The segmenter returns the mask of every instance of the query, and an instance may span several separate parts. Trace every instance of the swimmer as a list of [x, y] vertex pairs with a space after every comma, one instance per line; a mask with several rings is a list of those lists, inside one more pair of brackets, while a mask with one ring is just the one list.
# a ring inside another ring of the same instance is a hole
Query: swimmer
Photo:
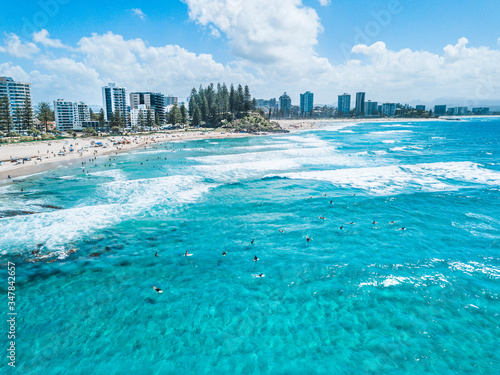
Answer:
[[354, 222], [348, 222], [350, 223], [346, 223], [349, 225], [354, 225]]
[[284, 233], [284, 231], [280, 229], [279, 232]]
[[253, 260], [254, 261], [258, 261], [259, 259], [256, 255]]
[[156, 257], [158, 257], [158, 253], [156, 251], [155, 256]]
[[24, 190], [25, 189], [21, 188], [21, 192], [24, 192]]
[[163, 293], [163, 291], [159, 288], [155, 288], [157, 287], [153, 286], [154, 290], [158, 293]]
[[378, 223], [375, 221], [372, 222], [373, 226], [374, 225]]
[[344, 229], [343, 228], [343, 226], [340, 226], [340, 230]]
[[223, 251], [222, 255], [225, 256], [227, 255], [227, 252], [225, 251]]
[[325, 217], [321, 216], [320, 215], [319, 219], [325, 220]]
[[392, 221], [388, 223], [390, 225], [395, 224], [395, 221]]

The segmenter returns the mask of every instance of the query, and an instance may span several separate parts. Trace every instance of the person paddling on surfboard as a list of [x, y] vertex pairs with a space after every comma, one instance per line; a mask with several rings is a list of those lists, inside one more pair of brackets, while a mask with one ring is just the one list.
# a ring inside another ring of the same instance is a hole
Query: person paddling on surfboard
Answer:
[[185, 256], [192, 256], [192, 254], [189, 254], [188, 251], [186, 251]]
[[159, 288], [155, 288], [157, 287], [153, 286], [154, 290], [158, 293], [163, 293], [163, 291]]
[[253, 260], [254, 261], [258, 261], [259, 259], [256, 255]]

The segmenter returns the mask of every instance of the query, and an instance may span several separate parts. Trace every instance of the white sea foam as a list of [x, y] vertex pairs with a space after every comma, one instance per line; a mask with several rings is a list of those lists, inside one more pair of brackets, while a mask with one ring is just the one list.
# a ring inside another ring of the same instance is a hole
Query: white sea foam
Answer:
[[390, 130], [388, 131], [379, 131], [371, 132], [368, 134], [380, 135], [397, 134], [413, 133], [413, 131], [409, 130]]
[[472, 262], [464, 263], [459, 261], [449, 262], [450, 269], [454, 271], [460, 271], [469, 275], [473, 275], [479, 273], [486, 275], [489, 278], [496, 279], [500, 279], [500, 269], [497, 267], [476, 262], [470, 261]]
[[386, 125], [381, 125], [381, 127], [394, 128], [405, 128], [414, 127], [414, 125], [412, 124], [390, 124]]
[[41, 243], [51, 250], [63, 250], [70, 242], [90, 235], [97, 230], [102, 229], [145, 213], [154, 214], [151, 209], [155, 207], [159, 208], [158, 214], [163, 216], [173, 212], [183, 204], [196, 201], [205, 193], [216, 185], [202, 183], [200, 177], [186, 176], [171, 176], [158, 178], [123, 181], [114, 181], [103, 184], [100, 188], [104, 198], [99, 204], [24, 216], [2, 219], [2, 230], [0, 234], [0, 244], [4, 244], [11, 248], [25, 248]]
[[396, 140], [383, 140], [382, 143], [391, 144], [396, 143]]
[[274, 171], [286, 171], [295, 169], [301, 166], [292, 159], [278, 159], [271, 162], [266, 160], [246, 162], [221, 164], [219, 165], [198, 165], [193, 167], [196, 171], [200, 172], [207, 177], [214, 178], [220, 181], [229, 181], [233, 182], [243, 180], [252, 177], [256, 177], [260, 176], [264, 173], [268, 173]]
[[329, 182], [337, 186], [362, 189], [374, 194], [384, 195], [400, 192], [407, 188], [418, 187], [425, 191], [457, 190], [458, 186], [448, 184], [446, 180], [451, 180], [461, 182], [495, 185], [500, 185], [500, 172], [479, 167], [477, 164], [469, 162], [450, 162], [446, 163], [437, 163], [409, 165], [360, 168], [353, 168], [280, 174], [279, 177], [302, 180], [317, 180]]
[[88, 174], [88, 175], [97, 177], [101, 177], [112, 178], [116, 180], [124, 180], [126, 177], [124, 172], [120, 169], [112, 169], [110, 170], [106, 170], [93, 172]]

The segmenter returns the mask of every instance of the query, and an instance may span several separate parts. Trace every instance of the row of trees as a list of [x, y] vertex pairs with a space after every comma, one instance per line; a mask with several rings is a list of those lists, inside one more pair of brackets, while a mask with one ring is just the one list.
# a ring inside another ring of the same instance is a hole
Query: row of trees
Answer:
[[33, 126], [33, 112], [30, 98], [26, 97], [22, 106], [17, 106], [12, 117], [10, 110], [10, 105], [8, 97], [5, 95], [0, 98], [0, 130], [5, 132], [10, 133], [14, 127], [18, 129], [22, 132], [27, 131]]
[[218, 82], [216, 90], [213, 84], [208, 85], [206, 88], [200, 87], [198, 91], [194, 88], [192, 89], [189, 104], [189, 115], [192, 120], [192, 125], [196, 126], [204, 124], [208, 126], [216, 126], [225, 120], [230, 121], [244, 116], [250, 111], [255, 110], [257, 103], [256, 99], [251, 96], [248, 86], [243, 87], [240, 85], [235, 89], [232, 83], [229, 90], [224, 82], [222, 85]]

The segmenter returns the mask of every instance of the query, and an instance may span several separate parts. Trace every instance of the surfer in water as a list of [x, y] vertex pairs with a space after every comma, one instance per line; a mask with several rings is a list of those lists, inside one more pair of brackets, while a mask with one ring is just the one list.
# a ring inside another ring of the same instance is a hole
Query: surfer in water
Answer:
[[251, 241], [251, 244], [255, 244], [253, 243], [255, 242], [253, 238]]
[[280, 229], [279, 232], [284, 233], [284, 231]]
[[225, 251], [223, 251], [222, 255], [225, 256], [227, 255], [227, 252]]
[[407, 229], [404, 227], [397, 229], [403, 231]]
[[185, 253], [186, 258], [188, 256], [192, 256], [192, 254], [189, 254], [187, 250]]
[[395, 224], [395, 221], [391, 221], [390, 223], [389, 221], [389, 225]]
[[374, 225], [378, 223], [375, 221], [372, 222], [373, 226]]
[[158, 257], [158, 253], [156, 251], [155, 256], [156, 257]]
[[158, 293], [163, 293], [163, 291], [159, 288], [155, 288], [157, 287], [153, 286], [154, 290]]
[[307, 236], [306, 237], [306, 241], [309, 242], [310, 242], [311, 239]]
[[265, 276], [262, 272], [261, 274], [256, 274], [252, 276], [256, 277], [264, 277]]
[[258, 261], [259, 259], [256, 255], [253, 260], [254, 261]]
[[343, 226], [340, 226], [340, 230], [344, 229], [343, 228]]

